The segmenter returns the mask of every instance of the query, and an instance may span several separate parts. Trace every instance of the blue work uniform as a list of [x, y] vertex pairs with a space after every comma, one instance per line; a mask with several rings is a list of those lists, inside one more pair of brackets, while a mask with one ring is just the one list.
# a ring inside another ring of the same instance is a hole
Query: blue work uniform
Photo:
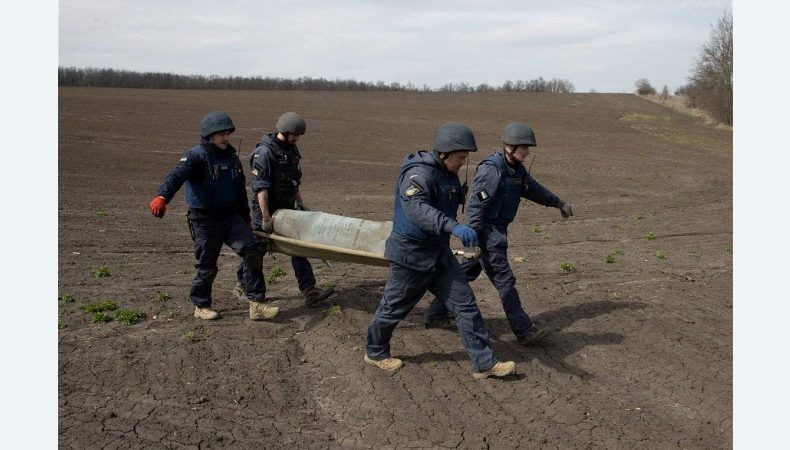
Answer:
[[[295, 209], [295, 203], [301, 182], [302, 174], [300, 164], [301, 156], [297, 146], [276, 138], [276, 132], [264, 136], [254, 149], [249, 155], [249, 162], [252, 175], [251, 180], [251, 189], [253, 194], [251, 202], [253, 226], [258, 231], [262, 231], [262, 213], [257, 198], [258, 193], [265, 188], [268, 192], [268, 206], [269, 212], [272, 216], [278, 209]], [[311, 264], [307, 258], [294, 256], [291, 260], [293, 269], [298, 282], [299, 290], [304, 291], [315, 286], [316, 281]], [[244, 270], [240, 267], [239, 274]]]
[[209, 307], [212, 302], [212, 285], [218, 271], [217, 262], [223, 242], [243, 259], [247, 266], [242, 282], [251, 301], [263, 302], [265, 298], [265, 287], [261, 264], [261, 254], [252, 231], [247, 226], [250, 215], [246, 191], [246, 182], [241, 163], [234, 148], [229, 145], [224, 151], [202, 138], [201, 143], [186, 152], [172, 171], [167, 175], [158, 192], [169, 203], [181, 186], [185, 185], [185, 195], [188, 208], [188, 217], [194, 241], [197, 273], [192, 283], [190, 299], [198, 307]]
[[[505, 159], [504, 152], [500, 151], [483, 160], [478, 166], [474, 177], [471, 196], [467, 205], [467, 214], [469, 225], [477, 232], [481, 251], [480, 258], [475, 260], [464, 258], [461, 264], [468, 280], [473, 282], [483, 269], [498, 292], [511, 329], [516, 336], [526, 335], [532, 326], [532, 321], [523, 308], [515, 284], [515, 277], [507, 259], [507, 227], [514, 220], [522, 197], [548, 207], [557, 207], [560, 202], [559, 198], [531, 177], [522, 163], [518, 162], [515, 166], [510, 166]], [[426, 314], [427, 321], [434, 321], [447, 317], [447, 309], [438, 298], [433, 301]]]
[[395, 199], [392, 231], [385, 244], [385, 256], [390, 262], [389, 275], [380, 304], [368, 329], [366, 350], [370, 359], [379, 360], [390, 357], [390, 340], [395, 327], [412, 309], [427, 291], [431, 292], [453, 312], [460, 335], [474, 372], [485, 372], [497, 364], [488, 340], [489, 336], [474, 296], [460, 265], [452, 254], [449, 244], [450, 235], [456, 224], [457, 209], [463, 196], [457, 174], [448, 171], [430, 150], [406, 155], [395, 185]]

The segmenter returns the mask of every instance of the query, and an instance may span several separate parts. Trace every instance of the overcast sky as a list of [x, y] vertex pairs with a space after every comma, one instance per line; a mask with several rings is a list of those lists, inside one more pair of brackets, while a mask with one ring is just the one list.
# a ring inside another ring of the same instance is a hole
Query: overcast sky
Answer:
[[373, 1], [351, 0], [329, 1], [308, 0], [281, 2], [241, 0], [164, 2], [160, 0], [60, 0], [59, 5], [59, 66], [98, 67], [185, 74], [296, 77], [304, 76], [407, 83], [437, 87], [449, 82], [500, 84], [506, 80], [559, 77], [573, 82], [578, 92], [632, 92], [635, 79], [647, 77], [657, 89], [666, 84], [673, 90], [686, 82], [694, 60], [716, 21], [727, 11], [733, 11], [729, 0], [580, 1]]

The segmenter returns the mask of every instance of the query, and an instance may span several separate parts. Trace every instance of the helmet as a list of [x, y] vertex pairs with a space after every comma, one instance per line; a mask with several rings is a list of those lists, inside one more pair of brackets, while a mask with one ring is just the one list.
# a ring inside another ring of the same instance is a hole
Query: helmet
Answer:
[[234, 132], [236, 128], [231, 119], [225, 112], [219, 111], [214, 111], [207, 114], [201, 121], [201, 137], [206, 138], [215, 133], [222, 131]]
[[447, 153], [457, 151], [477, 151], [476, 142], [472, 130], [462, 123], [456, 122], [446, 122], [437, 128], [433, 143], [433, 150], [442, 153]]
[[294, 112], [286, 112], [280, 116], [276, 124], [276, 130], [280, 133], [290, 133], [298, 135], [303, 135], [306, 130], [306, 122], [300, 115]]
[[537, 146], [537, 145], [533, 129], [521, 122], [512, 122], [505, 127], [503, 131], [502, 138], [503, 143], [515, 146], [522, 145]]

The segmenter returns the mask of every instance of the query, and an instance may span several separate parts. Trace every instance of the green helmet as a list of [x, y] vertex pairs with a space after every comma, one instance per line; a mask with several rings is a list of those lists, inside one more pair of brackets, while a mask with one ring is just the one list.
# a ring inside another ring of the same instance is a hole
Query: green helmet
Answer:
[[533, 129], [521, 122], [512, 122], [505, 127], [503, 131], [502, 138], [503, 143], [515, 146], [522, 145], [537, 146], [537, 145]]
[[477, 151], [476, 141], [472, 130], [464, 124], [457, 122], [446, 122], [437, 128], [433, 143], [433, 150], [440, 153], [448, 153], [456, 151]]
[[281, 115], [276, 124], [276, 130], [280, 133], [289, 133], [299, 135], [303, 135], [306, 131], [306, 122], [300, 115], [294, 112], [287, 112]]
[[236, 128], [231, 119], [225, 112], [219, 111], [214, 111], [207, 114], [201, 121], [201, 137], [205, 139], [211, 135], [218, 132], [225, 131], [234, 132]]

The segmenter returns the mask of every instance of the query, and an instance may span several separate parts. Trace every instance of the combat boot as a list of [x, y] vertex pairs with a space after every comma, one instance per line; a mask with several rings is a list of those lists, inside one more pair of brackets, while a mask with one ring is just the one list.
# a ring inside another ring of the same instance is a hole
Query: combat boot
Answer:
[[249, 301], [248, 297], [246, 296], [246, 292], [244, 288], [240, 282], [237, 282], [232, 291], [232, 294], [236, 299], [240, 301], [245, 302]]
[[202, 307], [196, 306], [194, 314], [194, 317], [205, 320], [215, 320], [219, 318], [219, 314], [215, 311], [208, 307]]
[[483, 372], [477, 372], [471, 373], [475, 379], [484, 379], [490, 377], [504, 377], [511, 374], [515, 371], [515, 362], [511, 361], [505, 362], [497, 362], [492, 368], [487, 371]]
[[533, 323], [532, 327], [528, 331], [525, 335], [517, 336], [518, 343], [525, 346], [529, 346], [537, 344], [541, 340], [547, 335], [549, 334], [551, 330], [547, 328], [543, 328]]
[[402, 367], [403, 363], [401, 359], [389, 357], [381, 360], [377, 360], [371, 359], [366, 353], [363, 360], [368, 364], [373, 365], [382, 369], [389, 372], [393, 372]]
[[265, 303], [250, 301], [249, 304], [249, 316], [251, 320], [271, 320], [277, 315], [279, 311], [279, 307], [270, 305]]
[[323, 290], [314, 286], [304, 290], [302, 293], [305, 300], [305, 306], [310, 307], [316, 306], [319, 303], [330, 296], [335, 292], [333, 288], [330, 288]]

